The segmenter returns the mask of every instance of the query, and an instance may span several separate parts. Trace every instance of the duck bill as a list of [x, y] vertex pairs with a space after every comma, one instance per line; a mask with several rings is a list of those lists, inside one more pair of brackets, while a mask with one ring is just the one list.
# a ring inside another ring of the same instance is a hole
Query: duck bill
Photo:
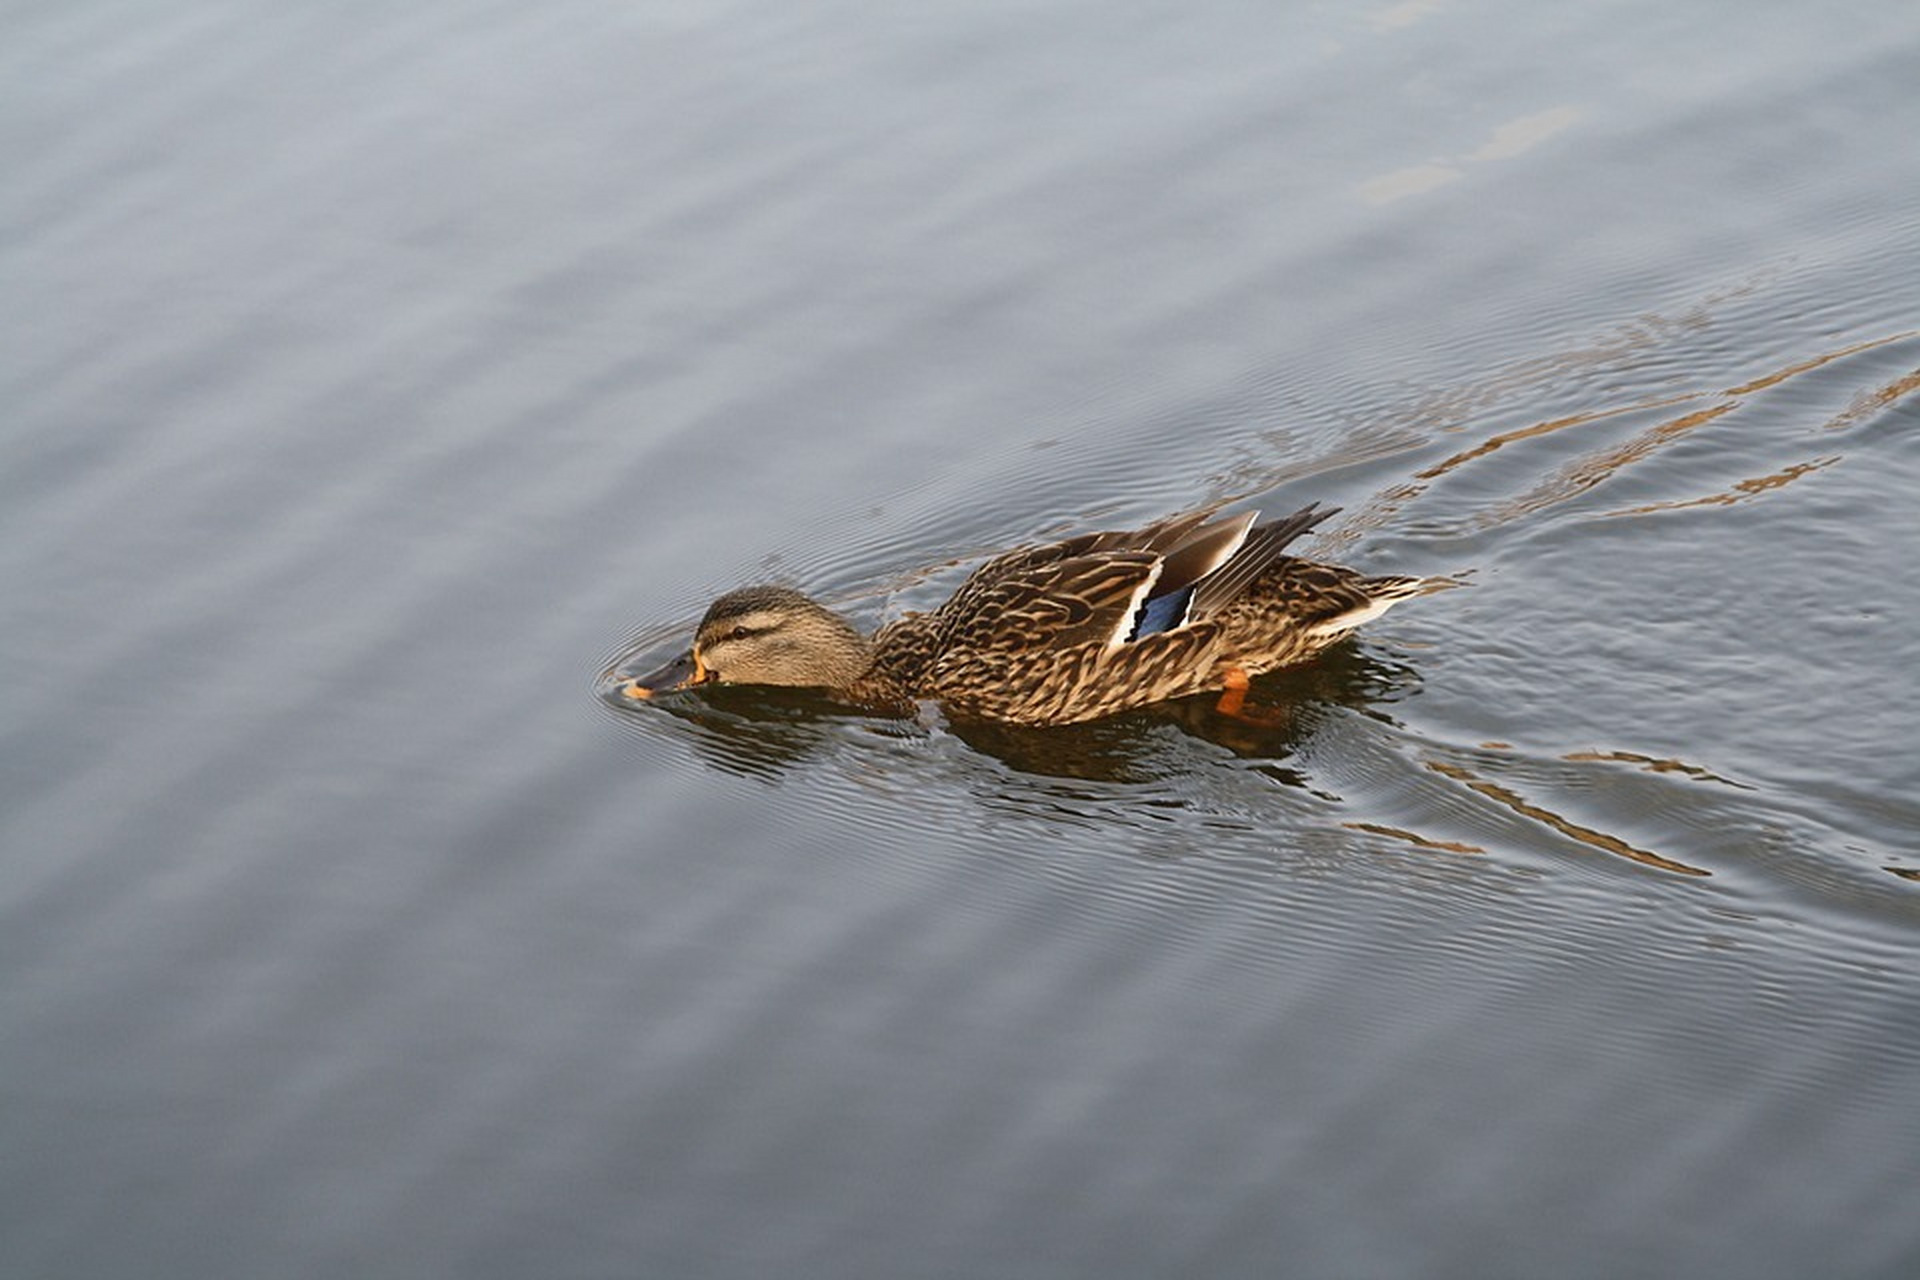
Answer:
[[644, 700], [660, 692], [706, 683], [714, 677], [691, 649], [679, 655], [658, 670], [629, 680], [621, 688], [622, 693], [629, 698]]

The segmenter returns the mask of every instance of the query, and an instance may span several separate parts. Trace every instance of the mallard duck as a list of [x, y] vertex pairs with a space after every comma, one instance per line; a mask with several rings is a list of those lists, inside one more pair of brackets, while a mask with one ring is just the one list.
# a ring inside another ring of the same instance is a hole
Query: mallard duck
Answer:
[[1181, 515], [1132, 531], [1095, 533], [1005, 553], [979, 567], [937, 610], [905, 615], [866, 637], [849, 621], [798, 591], [779, 586], [750, 586], [721, 595], [704, 614], [690, 649], [661, 669], [620, 686], [629, 698], [646, 699], [665, 689], [708, 684], [815, 687], [851, 704], [884, 712], [907, 713], [918, 699], [934, 699], [959, 717], [1031, 725], [1075, 723], [1195, 693], [1223, 690], [1223, 708], [1236, 711], [1251, 677], [1307, 659], [1402, 599], [1449, 584], [1445, 579], [1373, 575], [1283, 554], [1288, 544], [1338, 511], [1314, 505], [1257, 527], [1255, 512], [1223, 517], [1211, 510]]

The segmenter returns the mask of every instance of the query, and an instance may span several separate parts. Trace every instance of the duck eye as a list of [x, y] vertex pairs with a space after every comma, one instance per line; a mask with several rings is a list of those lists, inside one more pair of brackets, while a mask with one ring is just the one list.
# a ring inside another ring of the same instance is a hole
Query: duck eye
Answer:
[[737, 641], [746, 639], [751, 633], [747, 627], [743, 626], [735, 626], [727, 635], [727, 639]]

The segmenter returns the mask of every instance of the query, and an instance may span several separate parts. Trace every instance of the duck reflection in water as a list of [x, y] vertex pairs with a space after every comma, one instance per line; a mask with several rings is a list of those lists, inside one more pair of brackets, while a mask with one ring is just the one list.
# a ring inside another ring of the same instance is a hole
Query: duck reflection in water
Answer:
[[[1305, 775], [1284, 765], [1334, 708], [1344, 707], [1381, 717], [1379, 707], [1407, 697], [1419, 687], [1412, 668], [1343, 642], [1309, 665], [1254, 680], [1237, 712], [1222, 712], [1214, 695], [1204, 694], [1152, 705], [1098, 721], [1064, 726], [1035, 727], [948, 718], [937, 722], [962, 742], [1022, 773], [1103, 782], [1143, 782], [1166, 776], [1171, 733], [1211, 743], [1243, 758], [1263, 761], [1261, 771], [1289, 785], [1308, 786]], [[719, 685], [701, 695], [663, 697], [643, 705], [646, 711], [661, 713], [689, 729], [694, 749], [706, 763], [725, 772], [774, 779], [807, 760], [842, 750], [858, 736], [925, 737], [938, 715], [930, 708], [914, 719], [872, 716], [855, 711], [819, 690]], [[639, 720], [642, 710], [611, 683], [603, 687], [603, 700], [625, 719]]]

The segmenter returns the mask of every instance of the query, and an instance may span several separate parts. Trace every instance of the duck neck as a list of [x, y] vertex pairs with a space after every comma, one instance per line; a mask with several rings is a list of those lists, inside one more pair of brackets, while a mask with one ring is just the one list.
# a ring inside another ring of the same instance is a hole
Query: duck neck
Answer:
[[862, 681], [875, 666], [875, 647], [872, 640], [865, 636], [850, 622], [839, 614], [822, 609], [822, 617], [835, 631], [834, 639], [823, 658], [822, 682], [836, 688], [850, 688]]

